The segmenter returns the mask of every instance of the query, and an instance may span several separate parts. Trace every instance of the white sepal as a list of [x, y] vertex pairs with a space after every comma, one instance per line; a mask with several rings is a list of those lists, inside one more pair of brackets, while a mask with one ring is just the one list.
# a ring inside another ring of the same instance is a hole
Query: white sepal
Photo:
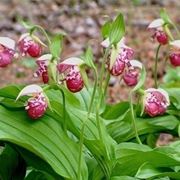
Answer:
[[9, 49], [15, 50], [15, 41], [7, 37], [0, 37], [0, 44], [4, 46]]
[[75, 66], [73, 65], [77, 66], [75, 65], [79, 66], [85, 63], [84, 62], [82, 59], [76, 57], [72, 57], [70, 58], [69, 58], [60, 63], [61, 64], [68, 65], [70, 65]]
[[180, 40], [173, 40], [175, 41], [171, 41], [169, 44], [175, 48], [176, 48], [180, 49]]
[[109, 38], [106, 38], [105, 40], [101, 42], [101, 45], [105, 48], [106, 48], [110, 46], [110, 43]]
[[156, 28], [161, 27], [165, 24], [164, 20], [160, 18], [154, 20], [149, 24], [148, 29], [152, 29]]
[[31, 84], [33, 85], [29, 85], [23, 88], [18, 95], [16, 99], [16, 101], [22, 96], [29, 95], [27, 96], [32, 96], [43, 92], [43, 90], [39, 85]]
[[41, 56], [36, 60], [42, 61], [47, 60], [51, 60], [52, 58], [52, 54], [45, 54]]
[[28, 40], [26, 41], [32, 40], [32, 39], [29, 33], [25, 33], [21, 35], [18, 41], [20, 41], [24, 39], [25, 38]]
[[140, 61], [136, 60], [131, 60], [130, 63], [133, 67], [138, 67], [136, 68], [142, 69], [143, 67], [143, 65]]

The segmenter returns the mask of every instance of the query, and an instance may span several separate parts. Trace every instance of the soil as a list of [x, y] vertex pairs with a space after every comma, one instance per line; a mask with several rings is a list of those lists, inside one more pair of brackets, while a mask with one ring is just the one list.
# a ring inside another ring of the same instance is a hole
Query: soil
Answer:
[[[155, 18], [159, 18], [159, 12], [161, 8], [165, 7], [175, 23], [179, 24], [180, 20], [178, 13], [178, 9], [180, 5], [179, 1], [140, 1], [140, 5], [135, 5], [130, 1], [113, 1], [115, 4], [104, 1], [85, 1], [81, 3], [76, 1], [44, 0], [38, 1], [33, 0], [29, 1], [13, 0], [0, 1], [0, 32], [1, 36], [7, 36], [17, 40], [22, 33], [26, 32], [26, 30], [19, 22], [20, 19], [27, 20], [35, 24], [38, 24], [45, 28], [49, 32], [55, 33], [62, 32], [66, 32], [68, 35], [64, 43], [63, 53], [61, 57], [61, 60], [68, 57], [80, 55], [89, 44], [93, 47], [93, 51], [97, 62], [98, 63], [102, 54], [102, 47], [99, 45], [102, 40], [100, 32], [100, 28], [108, 16], [112, 18], [120, 12], [124, 14], [126, 25], [126, 34], [127, 44], [135, 50], [135, 58], [143, 62], [148, 72], [145, 86], [148, 88], [153, 86], [152, 76], [153, 76], [152, 70], [155, 53], [158, 44], [152, 41], [149, 33], [147, 29], [148, 24]], [[27, 58], [27, 60], [23, 60], [19, 59], [14, 61], [14, 63], [6, 68], [0, 70], [0, 85], [4, 86], [10, 83], [20, 83], [27, 84], [40, 82], [40, 80], [33, 77], [33, 73], [36, 67], [35, 67], [33, 62]], [[119, 79], [115, 77], [112, 77], [110, 83], [108, 101], [113, 103], [122, 100], [127, 99], [128, 93], [130, 89], [121, 81], [119, 84]], [[160, 54], [160, 62], [158, 70], [158, 75], [160, 79], [165, 74], [165, 60], [167, 55], [167, 47], [162, 47]], [[45, 40], [40, 33], [41, 40]]]

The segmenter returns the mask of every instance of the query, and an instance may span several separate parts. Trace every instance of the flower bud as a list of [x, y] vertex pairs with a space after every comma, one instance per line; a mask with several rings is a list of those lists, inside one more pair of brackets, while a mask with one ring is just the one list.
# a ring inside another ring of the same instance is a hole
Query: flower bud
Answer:
[[138, 71], [134, 69], [129, 69], [128, 71], [123, 74], [123, 79], [126, 84], [126, 85], [131, 86], [135, 86], [137, 84], [138, 80]]
[[23, 56], [27, 55], [27, 54], [31, 56], [32, 57], [38, 57], [40, 56], [42, 52], [42, 48], [40, 44], [37, 42], [27, 33], [28, 34], [23, 34], [20, 38], [19, 43], [18, 41], [18, 46], [20, 51], [22, 55]]
[[170, 61], [173, 66], [180, 66], [180, 53], [171, 53], [169, 57]]
[[48, 104], [46, 99], [44, 95], [42, 93], [37, 95], [36, 96], [29, 99], [27, 104], [25, 108], [27, 112], [29, 117], [32, 119], [37, 119], [43, 116], [47, 108]]
[[159, 115], [161, 115], [165, 113], [167, 109], [167, 108], [169, 105], [169, 97], [167, 93], [167, 92], [162, 89], [157, 89], [151, 88], [145, 91], [145, 93], [144, 106], [145, 104], [145, 112], [152, 117]]
[[76, 93], [74, 92], [78, 92], [84, 87], [84, 83], [79, 70], [75, 65], [73, 68], [72, 66], [69, 72], [66, 77], [66, 83], [67, 87], [70, 91]]

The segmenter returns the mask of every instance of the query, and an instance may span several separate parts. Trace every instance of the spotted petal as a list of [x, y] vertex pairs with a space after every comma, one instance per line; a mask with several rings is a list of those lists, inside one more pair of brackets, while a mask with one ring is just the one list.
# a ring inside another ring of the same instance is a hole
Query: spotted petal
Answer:
[[146, 90], [145, 89], [145, 93], [148, 93], [156, 91], [157, 93], [157, 91], [164, 95], [165, 99], [166, 97], [167, 105], [171, 104], [170, 103], [169, 96], [168, 94], [164, 89], [160, 88], [156, 89], [154, 88], [150, 88]]

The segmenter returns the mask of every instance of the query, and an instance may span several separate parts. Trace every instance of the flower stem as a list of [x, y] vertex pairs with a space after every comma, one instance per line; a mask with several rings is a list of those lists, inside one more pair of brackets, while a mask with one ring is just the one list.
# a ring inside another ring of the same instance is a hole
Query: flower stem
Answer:
[[180, 32], [175, 24], [173, 23], [172, 25], [174, 28], [176, 32], [180, 39]]
[[102, 101], [103, 98], [105, 94], [104, 94], [107, 88], [110, 77], [109, 75], [109, 78], [106, 78], [105, 86], [105, 90], [103, 93], [103, 79], [105, 70], [105, 66], [106, 62], [105, 62], [108, 56], [110, 48], [110, 46], [105, 50], [105, 54], [104, 54], [102, 63], [100, 75], [99, 82], [99, 92], [100, 96], [96, 107], [96, 116], [97, 126], [99, 134], [99, 137], [102, 142], [103, 142], [103, 139], [101, 127], [100, 123], [99, 112]]
[[51, 41], [48, 35], [44, 29], [45, 28], [40, 27], [42, 26], [36, 25], [33, 27], [36, 28], [40, 30], [45, 36], [50, 47], [51, 44]]
[[[98, 83], [98, 74], [96, 69], [94, 67], [95, 75], [95, 82], [92, 95], [91, 98], [90, 104], [89, 106], [86, 120], [83, 122], [81, 130], [80, 139], [80, 143], [79, 141], [80, 147], [79, 153], [78, 168], [78, 172], [77, 179], [80, 180], [81, 178], [81, 172], [82, 160], [83, 148], [84, 136], [84, 132], [87, 120], [88, 120], [93, 106], [93, 103], [96, 92], [97, 87]], [[107, 58], [110, 48], [111, 47], [108, 47], [105, 52], [104, 56], [103, 57], [103, 61], [102, 63], [100, 76], [99, 81], [99, 91], [101, 94], [99, 100], [99, 102], [96, 108], [96, 114], [97, 126], [99, 134], [101, 140], [103, 140], [101, 128], [100, 123], [99, 114], [99, 110], [101, 103], [103, 95], [102, 88], [103, 83], [103, 79], [105, 68], [105, 61]]]
[[109, 83], [110, 77], [110, 73], [108, 72], [105, 82], [104, 91], [104, 95], [103, 95], [105, 98], [107, 91], [107, 90]]
[[67, 134], [67, 128], [66, 115], [66, 104], [64, 91], [61, 89], [60, 90], [62, 95], [63, 103], [63, 128], [65, 133]]
[[131, 91], [130, 96], [130, 101], [129, 99], [130, 103], [130, 107], [131, 113], [132, 122], [135, 134], [136, 139], [139, 144], [143, 144], [142, 143], [139, 137], [137, 128], [136, 123], [134, 111], [133, 104], [133, 99], [132, 95], [133, 95]]
[[62, 114], [63, 122], [63, 128], [66, 135], [67, 135], [67, 129], [66, 114], [66, 106], [65, 95], [63, 89], [59, 86], [61, 85], [53, 84], [52, 85], [48, 85], [43, 88], [43, 91], [46, 91], [50, 89], [60, 90], [61, 94], [62, 94], [63, 106], [63, 116]]
[[168, 26], [169, 25], [165, 25], [165, 30], [169, 37], [173, 42], [174, 38]]
[[156, 52], [155, 62], [154, 67], [154, 78], [155, 88], [159, 87], [158, 86], [157, 77], [157, 73], [158, 59], [159, 52], [161, 45], [162, 44], [159, 44]]
[[101, 93], [103, 83], [103, 79], [105, 68], [105, 62], [108, 56], [110, 48], [110, 45], [105, 51], [105, 53], [103, 57], [101, 69], [99, 81], [99, 89]]
[[80, 143], [79, 141], [80, 147], [79, 152], [78, 167], [78, 172], [77, 179], [80, 180], [81, 178], [81, 174], [82, 158], [83, 150], [84, 136], [84, 132], [86, 124], [86, 123], [88, 120], [92, 109], [94, 98], [96, 93], [98, 78], [97, 70], [94, 67], [95, 75], [95, 82], [91, 98], [90, 103], [88, 110], [87, 116], [85, 121], [83, 122], [81, 130], [80, 139]]

